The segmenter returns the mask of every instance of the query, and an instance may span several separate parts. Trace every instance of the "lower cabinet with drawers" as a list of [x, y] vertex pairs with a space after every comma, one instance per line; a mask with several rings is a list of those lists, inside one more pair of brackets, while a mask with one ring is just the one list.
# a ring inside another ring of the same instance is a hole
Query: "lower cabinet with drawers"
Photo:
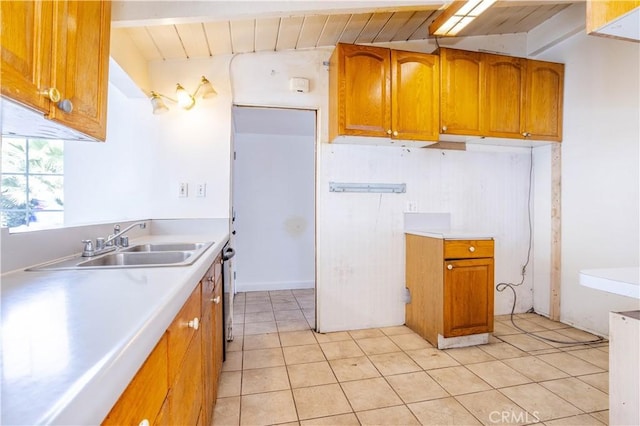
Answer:
[[222, 328], [217, 317], [222, 318], [222, 301], [215, 295], [221, 293], [222, 281], [220, 271], [221, 259], [219, 255], [196, 287], [160, 340], [102, 423], [104, 425], [211, 425], [218, 381], [222, 365], [223, 347]]
[[494, 241], [490, 239], [464, 240], [434, 238], [410, 234], [406, 234], [406, 284], [410, 294], [410, 301], [406, 306], [406, 325], [438, 348], [457, 347], [488, 343], [488, 333], [493, 332], [494, 300]]

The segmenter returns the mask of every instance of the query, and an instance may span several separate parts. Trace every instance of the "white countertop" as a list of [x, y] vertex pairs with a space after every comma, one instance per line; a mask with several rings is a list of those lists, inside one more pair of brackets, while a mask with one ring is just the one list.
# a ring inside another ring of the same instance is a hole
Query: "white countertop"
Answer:
[[213, 245], [191, 266], [80, 271], [75, 270], [30, 272], [20, 271], [3, 275], [1, 300], [2, 320], [2, 408], [0, 424], [99, 424], [108, 413], [209, 267], [228, 239], [228, 227], [221, 221], [221, 226], [196, 234], [146, 236], [131, 241], [131, 245], [148, 242], [187, 242], [214, 241]]
[[405, 230], [405, 233], [415, 235], [443, 239], [472, 240], [489, 240], [494, 238], [489, 233], [483, 232], [474, 232], [466, 230], [434, 230], [423, 229], [419, 230]]
[[640, 299], [640, 267], [628, 267], [624, 268], [590, 269], [580, 271], [580, 284], [584, 286], [619, 295]]

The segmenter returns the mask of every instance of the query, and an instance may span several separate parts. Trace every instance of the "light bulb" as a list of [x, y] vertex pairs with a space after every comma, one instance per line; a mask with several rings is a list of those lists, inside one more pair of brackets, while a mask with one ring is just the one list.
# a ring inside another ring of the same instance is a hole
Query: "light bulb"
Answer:
[[186, 110], [190, 110], [195, 104], [195, 100], [193, 96], [189, 93], [178, 83], [176, 87], [176, 92], [177, 102], [180, 107]]

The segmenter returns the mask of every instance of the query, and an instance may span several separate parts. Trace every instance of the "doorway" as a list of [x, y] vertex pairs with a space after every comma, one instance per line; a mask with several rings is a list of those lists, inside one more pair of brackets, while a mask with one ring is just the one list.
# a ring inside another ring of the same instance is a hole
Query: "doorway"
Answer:
[[251, 318], [264, 320], [267, 316], [270, 302], [273, 316], [272, 329], [262, 331], [294, 331], [303, 327], [315, 329], [315, 179], [316, 111], [310, 110], [235, 106], [233, 110], [232, 199], [232, 231], [233, 245], [237, 252], [234, 263], [236, 298], [238, 304], [252, 304], [245, 312], [245, 333], [251, 329]]

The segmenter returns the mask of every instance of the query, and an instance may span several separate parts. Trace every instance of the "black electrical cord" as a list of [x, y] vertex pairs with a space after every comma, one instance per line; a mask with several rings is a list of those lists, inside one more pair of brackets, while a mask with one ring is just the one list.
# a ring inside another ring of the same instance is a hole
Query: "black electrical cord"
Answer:
[[[532, 247], [532, 220], [531, 213], [532, 191], [533, 165], [533, 149], [531, 146], [530, 151], [529, 184], [528, 185], [528, 245], [526, 260], [521, 272], [521, 279], [519, 283], [511, 283], [501, 282], [496, 285], [496, 290], [501, 293], [508, 288], [513, 292], [513, 303], [510, 315], [510, 321], [515, 328], [520, 331], [537, 339], [562, 344], [583, 344], [600, 343], [606, 340], [601, 337], [595, 339], [583, 341], [563, 341], [541, 336], [523, 329], [517, 325], [514, 320], [514, 314], [517, 298], [515, 287], [521, 286], [524, 282], [526, 273], [526, 268], [529, 266]], [[533, 307], [526, 312], [535, 313]]]

